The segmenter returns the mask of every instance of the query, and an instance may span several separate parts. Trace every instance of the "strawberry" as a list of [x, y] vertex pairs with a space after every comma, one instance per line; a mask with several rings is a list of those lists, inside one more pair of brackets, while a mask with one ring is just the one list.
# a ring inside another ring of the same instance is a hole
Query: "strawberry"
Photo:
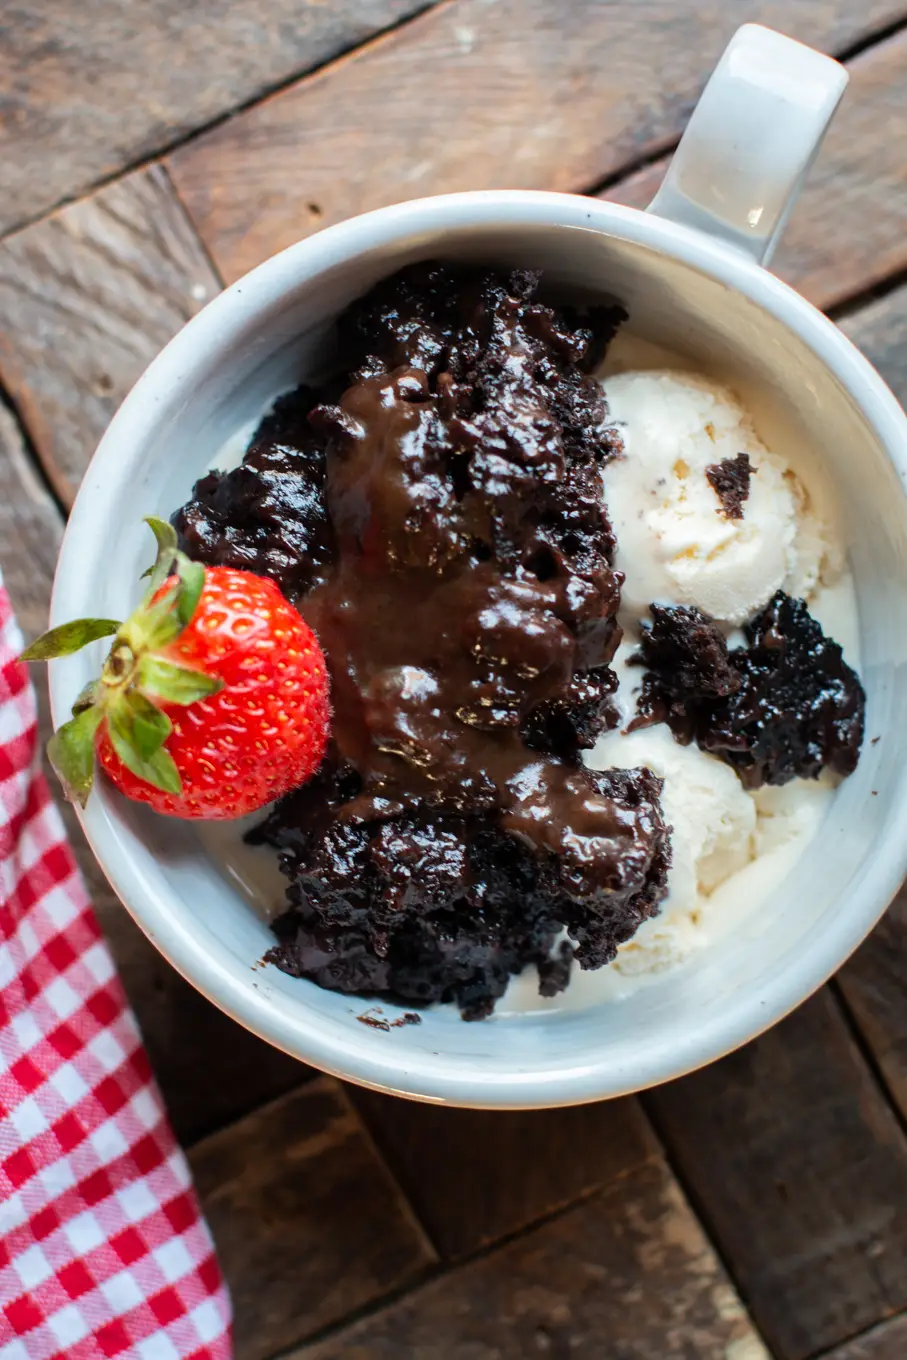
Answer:
[[72, 709], [73, 717], [52, 736], [47, 752], [68, 796], [84, 806], [92, 787], [95, 752], [108, 777], [123, 794], [168, 815], [182, 818], [227, 819], [249, 814], [306, 780], [316, 771], [324, 755], [329, 721], [328, 684], [324, 659], [315, 635], [271, 580], [243, 570], [193, 563], [177, 549], [175, 531], [161, 520], [147, 519], [158, 541], [158, 557], [143, 602], [124, 623], [103, 619], [81, 619], [46, 632], [21, 654], [23, 660], [42, 660], [69, 654], [100, 637], [115, 636], [99, 680], [87, 686]]

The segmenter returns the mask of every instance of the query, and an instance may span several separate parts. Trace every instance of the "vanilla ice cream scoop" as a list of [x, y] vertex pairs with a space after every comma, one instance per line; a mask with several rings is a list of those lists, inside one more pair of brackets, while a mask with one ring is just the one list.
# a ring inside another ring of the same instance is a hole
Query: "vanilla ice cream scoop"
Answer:
[[[665, 370], [620, 373], [603, 380], [613, 422], [620, 428], [626, 456], [609, 464], [604, 474], [605, 499], [617, 540], [616, 567], [627, 575], [621, 601], [625, 615], [644, 616], [651, 602], [692, 604], [727, 624], [740, 624], [755, 615], [779, 588], [804, 599], [813, 593], [830, 550], [827, 531], [810, 509], [804, 488], [782, 460], [764, 448], [748, 415], [730, 390], [697, 375]], [[714, 486], [715, 468], [746, 453], [752, 472], [739, 519], [728, 515]]]

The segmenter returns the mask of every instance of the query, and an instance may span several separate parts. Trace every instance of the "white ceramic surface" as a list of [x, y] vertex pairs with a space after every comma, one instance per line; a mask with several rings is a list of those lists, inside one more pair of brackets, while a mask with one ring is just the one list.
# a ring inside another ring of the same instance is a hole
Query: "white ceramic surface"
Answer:
[[[425, 1012], [422, 1025], [380, 1032], [356, 1022], [365, 1004], [257, 965], [272, 937], [189, 824], [160, 819], [98, 787], [82, 820], [95, 852], [126, 907], [178, 970], [238, 1021], [304, 1061], [358, 1082], [419, 1098], [486, 1107], [530, 1107], [582, 1102], [649, 1086], [712, 1060], [755, 1035], [797, 1005], [839, 966], [878, 919], [907, 870], [907, 498], [907, 420], [878, 375], [832, 324], [755, 262], [770, 248], [806, 162], [844, 85], [840, 67], [762, 30], [747, 31], [710, 95], [710, 123], [695, 118], [695, 145], [714, 151], [708, 175], [673, 177], [660, 205], [687, 221], [695, 199], [697, 227], [585, 198], [524, 191], [459, 194], [386, 208], [324, 231], [266, 262], [211, 303], [165, 349], [123, 404], [86, 474], [61, 552], [52, 611], [54, 624], [87, 612], [120, 617], [130, 608], [150, 549], [140, 516], [168, 513], [187, 498], [194, 481], [232, 434], [258, 417], [273, 397], [323, 362], [333, 317], [374, 282], [411, 260], [440, 256], [543, 269], [568, 290], [621, 297], [637, 334], [681, 352], [694, 364], [728, 380], [754, 408], [761, 433], [797, 465], [806, 447], [833, 485], [860, 608], [862, 671], [869, 698], [867, 742], [857, 772], [843, 786], [812, 848], [768, 907], [729, 939], [619, 1004], [463, 1023], [449, 1007]], [[52, 666], [52, 704], [58, 722], [100, 660], [101, 646]], [[740, 81], [758, 88], [777, 67], [780, 42], [789, 75], [769, 124], [741, 116]], [[798, 154], [754, 155], [752, 136], [796, 141]], [[761, 185], [746, 174], [750, 163], [758, 165]]]

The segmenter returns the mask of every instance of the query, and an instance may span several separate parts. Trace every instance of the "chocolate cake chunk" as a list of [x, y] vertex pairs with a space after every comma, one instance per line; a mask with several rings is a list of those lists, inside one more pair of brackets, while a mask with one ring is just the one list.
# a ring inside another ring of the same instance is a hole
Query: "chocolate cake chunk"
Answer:
[[259, 428], [241, 466], [228, 473], [213, 472], [196, 483], [193, 501], [172, 517], [183, 548], [192, 558], [213, 565], [227, 565], [272, 577], [290, 599], [297, 599], [321, 580], [321, 570], [333, 557], [333, 536], [324, 496], [326, 438], [307, 419], [316, 394], [302, 388], [280, 399]]
[[732, 694], [740, 688], [741, 678], [730, 662], [726, 639], [714, 620], [694, 606], [666, 606], [651, 604], [651, 624], [642, 627], [640, 650], [631, 660], [647, 668], [638, 702], [638, 716], [630, 725], [630, 730], [660, 722], [669, 722], [678, 738], [688, 743], [694, 735], [691, 713], [696, 704]]
[[[292, 974], [312, 977], [322, 985], [345, 992], [390, 995], [408, 1002], [456, 1001], [467, 1020], [487, 1016], [514, 974], [530, 962], [538, 964], [546, 996], [567, 985], [573, 948], [555, 947], [564, 926], [577, 943], [579, 962], [590, 968], [606, 963], [660, 903], [670, 854], [658, 803], [661, 782], [647, 771], [608, 771], [575, 774], [587, 807], [595, 800], [588, 825], [576, 835], [572, 826], [553, 833], [550, 846], [511, 832], [508, 818], [465, 817], [432, 810], [358, 822], [324, 819], [328, 806], [341, 818], [358, 816], [355, 802], [343, 804], [328, 772], [292, 795], [272, 813], [257, 835], [280, 849], [292, 908], [274, 923], [279, 942], [268, 958]], [[510, 815], [518, 820], [531, 814], [516, 806]]]
[[706, 477], [721, 502], [719, 513], [723, 513], [728, 519], [743, 519], [743, 505], [749, 496], [751, 476], [754, 472], [748, 456], [744, 451], [734, 457], [725, 459], [718, 463], [706, 467]]
[[701, 748], [731, 764], [747, 787], [785, 783], [796, 777], [817, 778], [825, 768], [844, 776], [855, 770], [864, 733], [865, 694], [857, 674], [845, 663], [840, 646], [826, 636], [803, 602], [778, 591], [766, 608], [744, 628], [748, 645], [728, 652], [714, 624], [696, 610], [653, 608], [653, 626], [643, 637], [642, 658], [651, 669], [640, 699], [646, 713], [660, 707], [678, 739], [685, 743], [695, 739]]
[[600, 384], [588, 376], [623, 315], [616, 306], [581, 314], [538, 301], [538, 275], [426, 265], [406, 270], [351, 307], [337, 327], [344, 374], [318, 394], [299, 389], [259, 429], [241, 470], [205, 478], [175, 521], [183, 547], [202, 561], [228, 562], [275, 576], [319, 636], [332, 678], [332, 745], [320, 776], [273, 809], [259, 835], [278, 848], [290, 888], [272, 959], [281, 967], [342, 991], [387, 995], [411, 1002], [455, 1001], [469, 1019], [487, 1014], [515, 971], [535, 962], [547, 993], [567, 983], [569, 959], [557, 940], [568, 930], [581, 965], [599, 967], [656, 910], [665, 892], [670, 840], [659, 807], [660, 782], [647, 771], [587, 772], [579, 755], [611, 721], [621, 577], [611, 568], [614, 540], [602, 503], [600, 468], [620, 450]]
[[618, 715], [610, 701], [617, 688], [617, 675], [608, 666], [574, 674], [563, 696], [544, 701], [533, 709], [521, 725], [521, 733], [526, 744], [536, 750], [561, 752], [562, 756], [578, 757], [581, 751], [592, 748], [604, 729], [616, 726]]

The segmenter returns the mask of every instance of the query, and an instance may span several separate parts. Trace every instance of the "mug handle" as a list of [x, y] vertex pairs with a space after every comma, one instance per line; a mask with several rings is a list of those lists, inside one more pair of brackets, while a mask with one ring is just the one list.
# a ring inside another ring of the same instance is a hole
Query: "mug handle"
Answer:
[[647, 211], [722, 239], [763, 265], [768, 263], [850, 77], [842, 64], [794, 40], [757, 24], [746, 24], [735, 33], [706, 86], [661, 185]]

